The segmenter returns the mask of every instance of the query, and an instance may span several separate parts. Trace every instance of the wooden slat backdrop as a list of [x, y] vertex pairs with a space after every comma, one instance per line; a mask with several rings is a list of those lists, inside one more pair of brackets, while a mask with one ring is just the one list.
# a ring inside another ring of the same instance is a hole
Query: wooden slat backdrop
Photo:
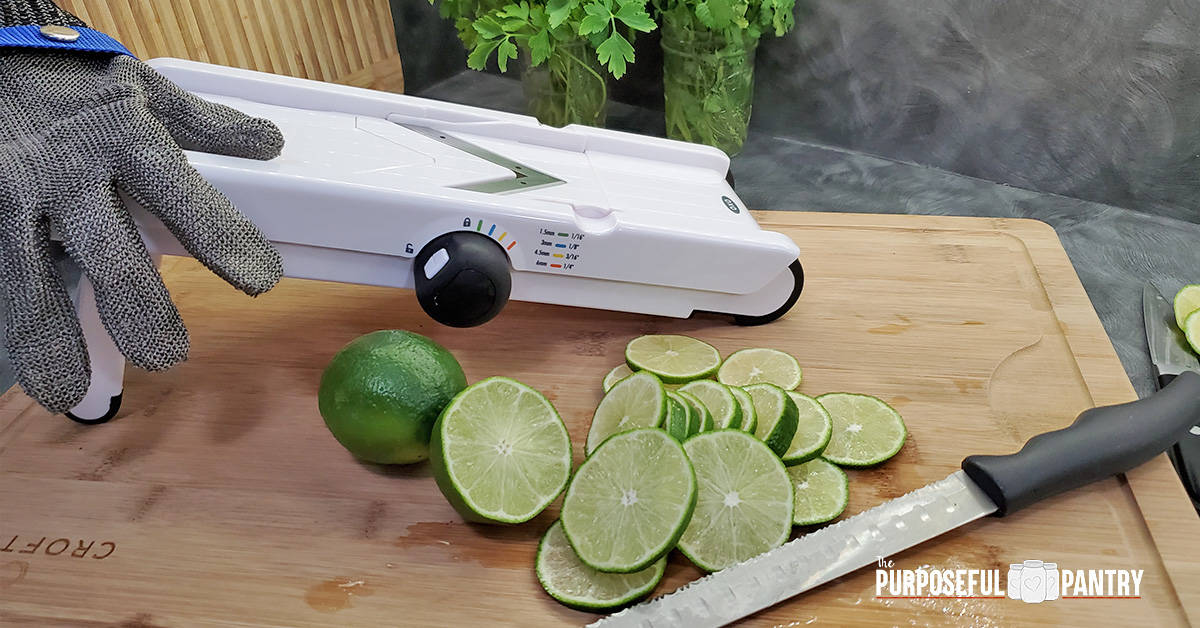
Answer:
[[87, 22], [92, 27], [116, 37], [142, 59], [168, 56], [402, 93], [403, 75], [388, 0], [58, 0], [59, 5]]

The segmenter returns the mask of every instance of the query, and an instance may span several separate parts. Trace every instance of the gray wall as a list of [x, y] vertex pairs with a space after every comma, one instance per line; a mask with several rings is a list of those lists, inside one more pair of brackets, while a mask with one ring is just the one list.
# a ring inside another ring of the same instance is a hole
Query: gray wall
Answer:
[[766, 42], [761, 51], [754, 123], [761, 129], [930, 165], [994, 181], [1193, 220], [1200, 218], [1200, 2], [1193, 0], [800, 0], [805, 2], [799, 28], [782, 40]]
[[[798, 0], [798, 28], [782, 39], [765, 39], [760, 49], [753, 125], [761, 131], [834, 145], [933, 166], [989, 180], [1191, 220], [1200, 219], [1200, 0]], [[394, 0], [400, 39], [409, 84], [414, 92], [466, 66], [452, 31], [423, 0]], [[645, 36], [638, 41], [639, 64], [614, 97], [644, 105], [660, 105], [657, 39]]]

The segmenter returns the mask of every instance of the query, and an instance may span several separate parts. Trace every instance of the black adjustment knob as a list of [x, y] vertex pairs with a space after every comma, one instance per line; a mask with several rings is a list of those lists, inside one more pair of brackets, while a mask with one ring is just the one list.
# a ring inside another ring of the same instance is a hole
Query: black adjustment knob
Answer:
[[469, 327], [483, 324], [497, 315], [507, 302], [511, 291], [510, 265], [506, 254], [499, 244], [490, 238], [476, 232], [452, 232], [435, 238], [420, 251], [414, 261], [415, 290], [419, 303], [427, 314], [436, 321], [451, 327]]

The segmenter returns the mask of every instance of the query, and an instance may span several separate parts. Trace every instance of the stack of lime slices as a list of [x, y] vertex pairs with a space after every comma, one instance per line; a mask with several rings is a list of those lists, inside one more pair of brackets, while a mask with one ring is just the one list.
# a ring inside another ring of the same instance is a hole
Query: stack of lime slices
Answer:
[[898, 453], [908, 434], [900, 415], [883, 401], [866, 395], [834, 393], [813, 397], [795, 391], [803, 374], [796, 358], [774, 349], [742, 349], [723, 361], [716, 347], [680, 334], [635, 337], [626, 347], [625, 362], [607, 373], [585, 442], [586, 459], [571, 476], [571, 446], [561, 419], [549, 402], [532, 388], [506, 378], [490, 378], [467, 388], [446, 407], [433, 430], [434, 477], [452, 505], [469, 521], [515, 523], [532, 519], [565, 491], [560, 516], [543, 535], [536, 559], [537, 578], [551, 597], [572, 608], [597, 611], [622, 607], [650, 594], [662, 579], [669, 551], [676, 548], [701, 569], [716, 572], [786, 543], [795, 526], [822, 524], [841, 516], [848, 503], [849, 476], [841, 468], [877, 465]]
[[1176, 320], [1192, 350], [1200, 355], [1200, 284], [1191, 284], [1182, 288], [1175, 296], [1174, 305]]

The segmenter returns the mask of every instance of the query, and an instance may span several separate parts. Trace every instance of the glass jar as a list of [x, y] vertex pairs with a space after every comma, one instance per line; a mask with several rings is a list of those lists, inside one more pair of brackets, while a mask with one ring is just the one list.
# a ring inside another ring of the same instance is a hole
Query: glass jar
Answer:
[[1048, 601], [1060, 598], [1060, 573], [1057, 564], [1046, 562], [1043, 566], [1047, 573], [1047, 583], [1046, 600]]
[[593, 50], [584, 39], [574, 39], [556, 43], [549, 57], [538, 66], [533, 66], [527, 51], [522, 52], [522, 81], [527, 113], [535, 117], [544, 124], [559, 127], [574, 124], [603, 127], [606, 120], [608, 96], [606, 75]]
[[1023, 569], [1023, 564], [1010, 564], [1007, 576], [1007, 597], [1014, 600], [1021, 600], [1021, 573]]
[[673, 139], [705, 144], [719, 148], [731, 156], [739, 153], [746, 139], [753, 97], [755, 52], [758, 40], [741, 31], [726, 33], [709, 30], [687, 13], [670, 12], [663, 15], [661, 40], [664, 68], [664, 101], [667, 136]]

